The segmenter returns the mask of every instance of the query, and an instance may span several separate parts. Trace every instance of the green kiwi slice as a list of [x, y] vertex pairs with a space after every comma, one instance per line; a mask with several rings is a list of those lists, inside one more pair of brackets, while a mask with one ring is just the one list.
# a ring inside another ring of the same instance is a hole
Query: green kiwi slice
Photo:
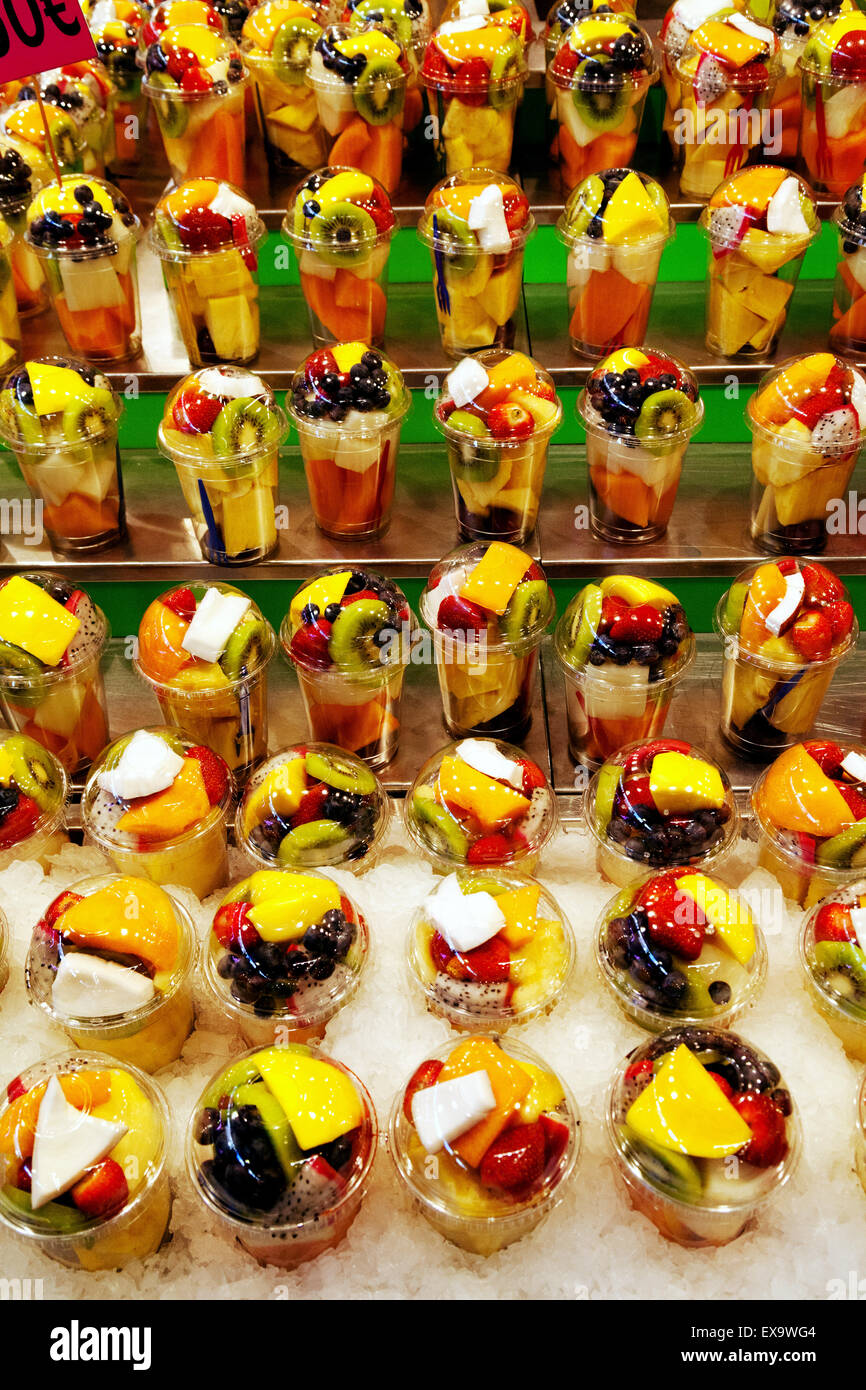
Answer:
[[694, 416], [694, 404], [684, 392], [673, 388], [653, 393], [645, 400], [635, 423], [635, 435], [639, 440], [660, 437], [665, 438], [679, 434], [691, 426]]
[[479, 249], [478, 241], [465, 220], [457, 216], [447, 207], [436, 208], [431, 217], [431, 229], [436, 240], [436, 249], [448, 258], [448, 275], [455, 280], [467, 275], [474, 269], [478, 261]]
[[56, 122], [51, 131], [52, 140], [58, 160], [68, 172], [80, 172], [83, 168], [83, 164], [77, 131], [74, 121], [70, 118], [65, 118]]
[[0, 420], [8, 435], [23, 447], [40, 446], [44, 444], [44, 436], [40, 420], [16, 400], [13, 390], [0, 393]]
[[[182, 135], [188, 123], [189, 112], [187, 103], [181, 100], [164, 99], [157, 96], [152, 97], [161, 131], [166, 138], [175, 139]], [[178, 93], [178, 86], [168, 74], [159, 71], [149, 74], [148, 83], [151, 89], [163, 89], [168, 93]]]
[[34, 656], [13, 644], [0, 640], [0, 677], [5, 687], [5, 692], [15, 704], [24, 708], [33, 708], [39, 704], [46, 694], [45, 683], [43, 679], [44, 665]]
[[518, 584], [500, 621], [500, 631], [507, 641], [514, 643], [530, 637], [537, 629], [545, 623], [550, 611], [550, 596], [547, 584], [544, 580], [527, 580]]
[[350, 263], [362, 255], [366, 255], [377, 238], [376, 225], [371, 215], [365, 210], [348, 201], [337, 201], [315, 216], [309, 226], [308, 234], [311, 248], [328, 264], [342, 265]]
[[516, 85], [522, 74], [522, 61], [518, 52], [506, 45], [496, 51], [491, 59], [488, 98], [493, 109], [501, 109], [508, 106], [514, 102], [516, 93]]
[[12, 777], [20, 792], [33, 800], [43, 812], [51, 810], [58, 804], [61, 794], [61, 782], [55, 769], [51, 755], [33, 740], [23, 735], [14, 735], [6, 741], [5, 748], [11, 764]]
[[237, 397], [227, 402], [212, 425], [211, 436], [214, 453], [223, 456], [240, 454], [247, 451], [256, 452], [276, 442], [277, 427], [275, 419], [267, 403], [262, 399], [250, 397]]
[[581, 186], [579, 208], [569, 228], [570, 233], [576, 236], [585, 235], [592, 219], [601, 209], [605, 195], [605, 186], [603, 181], [596, 173], [588, 177]]
[[567, 637], [569, 659], [576, 666], [581, 666], [586, 662], [601, 619], [603, 600], [602, 590], [598, 585], [590, 584], [585, 587], [572, 615]]
[[347, 828], [338, 822], [324, 819], [303, 824], [289, 831], [281, 840], [277, 854], [278, 863], [291, 864], [302, 860], [313, 851], [326, 849], [345, 843], [348, 837]]
[[331, 750], [326, 753], [320, 751], [308, 752], [305, 759], [305, 769], [310, 778], [326, 783], [330, 787], [359, 795], [370, 795], [376, 791], [376, 780], [374, 774], [365, 765], [357, 763], [341, 756], [338, 750]]
[[446, 854], [450, 858], [465, 860], [469, 847], [468, 838], [462, 828], [445, 808], [433, 799], [416, 793], [413, 799], [412, 808], [422, 837], [434, 852]]
[[283, 23], [277, 31], [273, 43], [272, 54], [275, 76], [289, 85], [303, 85], [305, 78], [305, 73], [315, 45], [321, 34], [321, 29], [314, 21], [298, 16]]
[[63, 438], [72, 444], [102, 436], [114, 422], [116, 415], [114, 399], [110, 390], [94, 388], [85, 399], [72, 401], [64, 409], [62, 420]]
[[248, 612], [241, 620], [229, 639], [219, 663], [229, 681], [236, 681], [256, 670], [266, 658], [269, 650], [268, 630], [265, 621]]
[[680, 1201], [695, 1202], [699, 1199], [703, 1188], [700, 1172], [695, 1162], [688, 1156], [664, 1149], [638, 1136], [628, 1126], [622, 1125], [620, 1133], [625, 1146], [639, 1156], [641, 1168], [651, 1183], [669, 1192]]
[[168, 248], [175, 250], [180, 250], [184, 247], [182, 240], [172, 220], [163, 213], [157, 210], [155, 214], [155, 226], [164, 245]]
[[612, 816], [616, 795], [622, 776], [622, 767], [615, 763], [606, 763], [601, 767], [596, 785], [594, 820], [597, 832], [604, 839]]
[[390, 611], [384, 600], [360, 599], [343, 607], [332, 625], [329, 642], [329, 652], [335, 664], [346, 673], [364, 673], [381, 665], [381, 652], [375, 641], [378, 634], [389, 623]]
[[495, 478], [499, 470], [501, 459], [500, 450], [494, 445], [459, 445], [449, 444], [449, 461], [455, 478], [470, 483], [485, 483]]
[[405, 76], [399, 64], [392, 58], [385, 56], [376, 56], [370, 58], [353, 87], [353, 101], [360, 115], [371, 125], [383, 125], [394, 119], [401, 109], [405, 98]]
[[627, 91], [625, 85], [618, 80], [602, 83], [596, 80], [586, 78], [584, 71], [588, 62], [596, 64], [604, 60], [599, 56], [593, 59], [585, 59], [578, 66], [572, 80], [572, 99], [579, 116], [590, 129], [601, 131], [613, 129], [620, 123], [627, 107]]

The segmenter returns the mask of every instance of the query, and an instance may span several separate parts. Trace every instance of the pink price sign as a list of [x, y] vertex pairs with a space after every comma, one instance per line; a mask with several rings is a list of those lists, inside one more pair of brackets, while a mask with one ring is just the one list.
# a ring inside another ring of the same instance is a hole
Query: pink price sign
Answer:
[[96, 57], [95, 45], [77, 0], [0, 0], [0, 84], [86, 59]]

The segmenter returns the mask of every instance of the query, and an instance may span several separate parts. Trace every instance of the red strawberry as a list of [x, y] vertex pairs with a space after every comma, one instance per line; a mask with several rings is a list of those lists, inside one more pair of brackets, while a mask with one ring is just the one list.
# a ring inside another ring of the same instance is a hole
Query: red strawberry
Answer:
[[815, 941], [848, 941], [853, 942], [857, 940], [850, 914], [850, 909], [847, 905], [836, 902], [825, 902], [820, 908], [816, 916], [813, 929]]
[[72, 1201], [88, 1218], [105, 1218], [117, 1212], [124, 1206], [129, 1194], [127, 1179], [121, 1166], [114, 1159], [106, 1158], [79, 1180], [71, 1190]]
[[222, 402], [216, 397], [201, 392], [194, 386], [187, 386], [181, 390], [174, 402], [172, 409], [173, 422], [181, 432], [209, 434], [214, 422], [222, 409]]
[[290, 650], [291, 659], [301, 666], [321, 670], [327, 669], [332, 665], [329, 650], [329, 638], [332, 624], [321, 617], [315, 625], [300, 628], [291, 639]]
[[340, 894], [340, 909], [347, 921], [351, 922], [355, 921], [355, 912], [348, 898], [344, 894]]
[[480, 838], [469, 848], [465, 861], [470, 864], [483, 864], [500, 863], [510, 858], [513, 852], [513, 845], [505, 836], [499, 833], [493, 833]]
[[66, 910], [77, 902], [82, 901], [83, 896], [70, 890], [63, 890], [47, 907], [41, 919], [41, 926], [49, 928], [53, 927]]
[[430, 43], [426, 48], [423, 61], [423, 75], [435, 86], [437, 82], [452, 82], [452, 71], [441, 52], [436, 44]]
[[833, 628], [830, 620], [824, 612], [819, 609], [810, 609], [800, 614], [787, 634], [799, 653], [809, 661], [820, 661], [829, 656], [833, 645]]
[[530, 798], [533, 791], [546, 785], [546, 779], [544, 773], [535, 763], [528, 759], [523, 759], [518, 764], [522, 771], [522, 794]]
[[839, 772], [844, 754], [840, 746], [831, 740], [808, 740], [804, 746], [809, 755], [816, 761], [827, 776], [833, 777]]
[[633, 1081], [644, 1076], [652, 1076], [653, 1070], [653, 1063], [648, 1057], [638, 1062], [630, 1064], [626, 1069], [624, 1076], [625, 1081]]
[[229, 770], [223, 759], [212, 750], [204, 746], [194, 746], [189, 749], [188, 756], [194, 758], [199, 762], [209, 802], [213, 806], [222, 801], [229, 783]]
[[381, 596], [374, 591], [368, 588], [363, 589], [346, 596], [341, 600], [341, 606], [346, 607], [360, 600], [371, 601], [377, 602], [381, 601]]
[[437, 1059], [428, 1059], [421, 1063], [412, 1075], [404, 1093], [403, 1106], [403, 1111], [408, 1121], [412, 1123], [412, 1114], [411, 1107], [414, 1096], [418, 1091], [428, 1088], [435, 1084], [443, 1067], [444, 1063]]
[[640, 774], [636, 776], [631, 776], [623, 786], [623, 795], [628, 805], [635, 806], [655, 807], [655, 803], [651, 793], [649, 776], [645, 774]]
[[857, 787], [841, 782], [837, 784], [839, 792], [847, 803], [855, 820], [858, 821], [866, 819], [866, 797]]
[[837, 576], [822, 564], [806, 562], [801, 567], [801, 573], [805, 583], [804, 603], [808, 607], [822, 606], [845, 599], [845, 587]]
[[487, 629], [487, 618], [483, 610], [473, 602], [461, 599], [455, 595], [450, 595], [442, 600], [438, 610], [437, 625], [440, 629], [461, 632], [481, 633]]
[[313, 388], [326, 375], [332, 373], [337, 375], [337, 367], [336, 360], [330, 348], [321, 348], [310, 355], [306, 360], [305, 375], [308, 384]]
[[709, 1074], [727, 1098], [730, 1099], [734, 1093], [732, 1085], [728, 1082], [726, 1078], [720, 1074], [707, 1069]]
[[600, 628], [607, 630], [616, 619], [629, 611], [629, 606], [627, 601], [617, 596], [606, 596], [602, 599], [602, 610], [600, 624]]
[[479, 55], [470, 57], [459, 63], [453, 75], [453, 84], [460, 87], [460, 100], [467, 106], [482, 106], [487, 104], [487, 92], [490, 76], [490, 69], [484, 58]]
[[649, 935], [655, 943], [690, 961], [699, 958], [705, 936], [706, 918], [694, 900], [679, 888], [676, 872], [658, 875], [648, 881], [639, 894], [638, 903], [647, 915]]
[[446, 973], [451, 962], [454, 957], [454, 953], [441, 933], [435, 932], [430, 943], [430, 954], [434, 967], [441, 973]]
[[794, 573], [797, 567], [796, 560], [793, 556], [788, 556], [781, 558], [775, 562], [777, 569], [784, 575], [788, 575]]
[[530, 1124], [518, 1125], [500, 1134], [487, 1149], [481, 1162], [479, 1176], [484, 1186], [509, 1190], [529, 1185], [540, 1177], [545, 1168], [545, 1131], [540, 1122], [536, 1121]]
[[730, 1101], [752, 1132], [752, 1139], [737, 1152], [737, 1156], [743, 1160], [762, 1168], [775, 1166], [784, 1159], [788, 1147], [784, 1117], [768, 1093], [742, 1092], [731, 1096]]
[[507, 982], [510, 974], [511, 958], [507, 943], [496, 935], [480, 946], [464, 953], [454, 953], [446, 968], [448, 974], [457, 979], [475, 981], [481, 983], [492, 983]]
[[567, 1147], [569, 1139], [569, 1126], [553, 1114], [545, 1113], [540, 1116], [540, 1123], [543, 1129], [545, 1138], [545, 1167], [552, 1166], [558, 1163]]
[[0, 848], [9, 847], [19, 843], [30, 835], [35, 829], [42, 814], [36, 802], [20, 793], [18, 803], [0, 820]]
[[215, 914], [212, 926], [213, 933], [222, 945], [228, 947], [236, 943], [251, 944], [258, 940], [258, 934], [253, 924], [248, 918], [248, 913], [254, 904], [248, 901], [238, 901], [221, 905]]
[[643, 643], [654, 643], [661, 637], [664, 624], [662, 614], [650, 604], [640, 604], [617, 616], [612, 622], [609, 635], [612, 641]]
[[801, 859], [807, 863], [815, 863], [817, 844], [816, 838], [805, 832], [792, 832], [796, 843], [798, 853]]
[[494, 438], [507, 439], [525, 439], [531, 436], [535, 428], [533, 417], [524, 407], [512, 402], [503, 402], [492, 407], [488, 414], [488, 427]]
[[824, 605], [824, 613], [831, 623], [834, 643], [840, 641], [847, 637], [853, 627], [854, 615], [854, 609], [850, 602], [843, 600], [838, 600]]
[[193, 92], [209, 92], [213, 86], [213, 80], [207, 72], [200, 66], [193, 66], [185, 70], [181, 76], [180, 85], [182, 90]]
[[189, 48], [179, 47], [170, 51], [167, 56], [166, 68], [169, 74], [179, 84], [186, 69], [199, 65], [195, 54]]
[[195, 597], [189, 587], [183, 586], [172, 591], [162, 598], [162, 603], [173, 612], [187, 621], [191, 621], [195, 614], [197, 606]]
[[324, 807], [330, 795], [331, 789], [323, 782], [309, 788], [303, 795], [298, 809], [290, 819], [290, 823], [292, 828], [323, 818]]
[[26, 1093], [27, 1089], [23, 1084], [20, 1077], [16, 1077], [7, 1084], [6, 1091], [7, 1099], [10, 1104]]

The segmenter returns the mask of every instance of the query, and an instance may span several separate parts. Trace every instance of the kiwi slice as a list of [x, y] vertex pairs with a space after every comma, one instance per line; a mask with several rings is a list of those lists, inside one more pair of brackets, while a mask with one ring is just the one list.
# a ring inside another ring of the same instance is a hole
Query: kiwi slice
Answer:
[[315, 22], [302, 16], [299, 16], [285, 21], [276, 32], [272, 48], [272, 56], [275, 76], [288, 85], [303, 85], [305, 78], [305, 73], [316, 43], [321, 34], [321, 29]]
[[308, 234], [311, 248], [327, 263], [337, 265], [347, 264], [366, 254], [377, 237], [376, 223], [366, 210], [348, 201], [337, 201], [315, 216], [309, 227]]
[[361, 599], [342, 608], [332, 626], [329, 643], [329, 652], [335, 664], [346, 673], [362, 673], [380, 664], [380, 649], [374, 640], [383, 627], [388, 624], [390, 616], [388, 605], [383, 600]]
[[749, 592], [749, 584], [741, 582], [736, 582], [731, 584], [727, 594], [721, 620], [722, 626], [727, 633], [738, 634]]
[[854, 852], [866, 842], [866, 819], [855, 823], [828, 839], [818, 846], [816, 853], [816, 859], [819, 864], [830, 867], [851, 867]]
[[249, 674], [262, 664], [268, 653], [269, 647], [267, 626], [263, 620], [248, 612], [242, 619], [230, 637], [219, 663], [229, 681], [235, 681]]
[[622, 767], [616, 763], [605, 763], [599, 772], [596, 788], [594, 821], [597, 832], [601, 838], [605, 836], [612, 816], [616, 795], [620, 785], [622, 774]]
[[862, 951], [851, 941], [821, 941], [816, 943], [814, 948], [816, 964], [824, 971], [840, 971], [850, 976], [861, 989], [866, 989], [866, 965]]
[[618, 80], [603, 82], [585, 76], [585, 69], [588, 63], [595, 65], [602, 61], [601, 57], [583, 60], [578, 66], [572, 80], [572, 101], [583, 122], [592, 130], [603, 131], [615, 128], [621, 121], [627, 106], [627, 94], [625, 85]]
[[12, 777], [20, 792], [29, 797], [44, 811], [53, 809], [61, 797], [61, 782], [53, 765], [53, 759], [50, 754], [33, 740], [23, 735], [14, 735], [6, 741], [5, 749], [10, 761]]
[[[163, 136], [172, 139], [179, 138], [185, 130], [189, 119], [189, 104], [181, 100], [164, 99], [151, 93], [157, 117]], [[151, 89], [163, 89], [168, 93], [178, 91], [178, 85], [167, 73], [156, 71], [148, 75], [148, 83]]]
[[40, 420], [17, 401], [12, 391], [4, 391], [0, 397], [0, 418], [9, 436], [25, 447], [44, 445], [44, 436]]
[[114, 421], [116, 416], [114, 400], [110, 390], [95, 388], [85, 399], [72, 401], [63, 410], [62, 425], [63, 436], [66, 441], [72, 444], [102, 436]]
[[276, 443], [276, 422], [265, 400], [251, 397], [237, 397], [226, 403], [214, 422], [211, 432], [211, 437], [214, 453], [223, 456], [252, 452]]
[[81, 172], [83, 168], [83, 163], [77, 129], [72, 118], [64, 118], [56, 122], [51, 130], [52, 143], [59, 162], [67, 172]]
[[25, 708], [33, 708], [41, 702], [46, 692], [43, 678], [44, 666], [37, 658], [13, 644], [0, 640], [0, 675], [6, 688], [6, 693], [16, 705]]
[[348, 837], [347, 828], [338, 822], [324, 819], [305, 823], [289, 831], [281, 840], [277, 854], [277, 860], [284, 864], [291, 864], [301, 860], [312, 851], [325, 849], [344, 843]]
[[364, 765], [360, 765], [341, 756], [338, 750], [334, 749], [325, 753], [320, 751], [307, 753], [305, 760], [305, 769], [310, 778], [326, 783], [330, 787], [359, 795], [370, 795], [376, 791], [376, 780], [374, 774]]
[[175, 250], [183, 250], [183, 242], [171, 218], [156, 209], [154, 216], [156, 229], [164, 245], [168, 248]]
[[569, 658], [575, 666], [584, 665], [597, 632], [602, 613], [603, 593], [598, 585], [590, 584], [585, 587], [579, 600], [575, 605], [566, 638]]
[[402, 108], [405, 95], [405, 78], [400, 65], [392, 58], [382, 55], [370, 58], [353, 87], [353, 101], [360, 115], [371, 125], [385, 125], [394, 118]]
[[491, 106], [495, 109], [501, 109], [512, 104], [515, 99], [515, 85], [522, 74], [522, 62], [519, 52], [506, 45], [495, 52], [491, 60], [488, 94]]
[[591, 221], [601, 209], [605, 195], [605, 184], [598, 174], [591, 174], [581, 185], [578, 210], [571, 224], [570, 231], [574, 236], [585, 235]]
[[450, 858], [465, 860], [469, 849], [469, 841], [462, 828], [445, 808], [433, 799], [416, 793], [413, 799], [412, 806], [422, 837], [434, 852], [446, 854]]
[[702, 1193], [702, 1182], [699, 1169], [690, 1157], [673, 1151], [663, 1149], [638, 1136], [626, 1125], [621, 1125], [620, 1136], [624, 1146], [638, 1159], [642, 1170], [650, 1183], [665, 1190], [678, 1200], [686, 1202], [696, 1202]]
[[639, 414], [635, 422], [635, 437], [643, 440], [660, 437], [664, 438], [676, 435], [689, 428], [694, 418], [694, 404], [685, 393], [677, 389], [668, 389], [651, 394], [643, 403]]
[[448, 258], [448, 272], [450, 277], [456, 280], [469, 274], [475, 267], [478, 260], [479, 246], [476, 238], [465, 220], [457, 216], [448, 208], [442, 207], [436, 209], [431, 218], [431, 227], [437, 242], [436, 250]]
[[512, 644], [528, 638], [546, 621], [550, 611], [550, 595], [547, 584], [544, 580], [527, 580], [518, 584], [500, 620], [500, 630], [504, 638]]

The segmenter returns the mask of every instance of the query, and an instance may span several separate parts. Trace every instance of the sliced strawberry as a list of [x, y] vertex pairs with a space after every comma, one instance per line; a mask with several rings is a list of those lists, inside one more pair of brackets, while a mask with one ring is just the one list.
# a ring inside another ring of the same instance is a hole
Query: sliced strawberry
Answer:
[[251, 944], [259, 939], [254, 924], [248, 920], [248, 914], [253, 905], [250, 901], [238, 901], [221, 905], [215, 914], [212, 926], [213, 933], [222, 945], [228, 947], [236, 943]]
[[536, 1121], [529, 1124], [515, 1126], [500, 1134], [487, 1149], [481, 1162], [479, 1176], [484, 1186], [509, 1190], [529, 1185], [540, 1177], [545, 1167], [545, 1131], [540, 1122]]
[[801, 567], [801, 573], [805, 583], [804, 603], [808, 607], [821, 606], [845, 599], [845, 591], [844, 586], [840, 579], [825, 566], [814, 562], [804, 562]]
[[729, 1099], [733, 1096], [734, 1092], [732, 1086], [725, 1077], [718, 1073], [707, 1068], [708, 1073], [716, 1083], [725, 1096]]
[[186, 69], [181, 76], [180, 83], [182, 91], [197, 92], [209, 92], [213, 86], [213, 80], [208, 72], [200, 66], [193, 66]]
[[430, 943], [430, 953], [433, 964], [437, 971], [441, 973], [447, 973], [449, 966], [455, 954], [441, 933], [435, 932]]
[[42, 814], [36, 802], [20, 793], [18, 803], [0, 820], [0, 848], [9, 847], [19, 843], [32, 834], [38, 824]]
[[462, 632], [481, 633], [487, 629], [487, 615], [476, 603], [461, 599], [455, 595], [450, 595], [442, 600], [438, 610], [437, 625], [440, 629]]
[[831, 623], [834, 643], [841, 641], [848, 636], [853, 626], [854, 616], [854, 610], [852, 604], [846, 600], [839, 600], [824, 605], [824, 613]]
[[752, 1140], [736, 1152], [739, 1158], [761, 1168], [776, 1166], [784, 1159], [788, 1148], [785, 1119], [770, 1095], [765, 1092], [741, 1092], [731, 1096], [730, 1101], [752, 1132]]
[[195, 597], [191, 589], [185, 585], [170, 592], [161, 599], [163, 605], [179, 616], [188, 621], [192, 621], [195, 615], [197, 606]]
[[470, 847], [467, 853], [466, 862], [472, 864], [483, 864], [500, 863], [510, 858], [513, 853], [513, 843], [500, 833], [493, 833], [477, 839]]
[[510, 976], [511, 956], [506, 942], [497, 935], [475, 949], [462, 953], [454, 953], [446, 968], [448, 974], [456, 979], [486, 983], [498, 983], [507, 982]]
[[830, 620], [824, 612], [819, 609], [811, 609], [803, 612], [796, 620], [787, 634], [799, 653], [809, 661], [819, 661], [829, 657], [833, 643], [833, 628]]
[[612, 641], [631, 643], [654, 643], [662, 636], [664, 622], [663, 617], [658, 609], [649, 604], [640, 604], [615, 617], [611, 624], [609, 635]]
[[544, 1132], [545, 1144], [545, 1167], [551, 1167], [558, 1163], [566, 1149], [569, 1141], [569, 1125], [551, 1113], [545, 1113], [540, 1116], [540, 1123]]
[[518, 764], [522, 772], [522, 792], [524, 796], [530, 797], [533, 791], [546, 785], [546, 778], [543, 772], [535, 763], [528, 759], [523, 759]]
[[332, 790], [324, 783], [319, 783], [307, 789], [301, 799], [298, 809], [289, 820], [292, 828], [323, 818], [324, 809]]
[[369, 588], [365, 588], [357, 592], [354, 592], [350, 595], [346, 595], [341, 602], [341, 607], [346, 607], [360, 600], [373, 601], [381, 601], [381, 596]]
[[642, 887], [637, 900], [647, 917], [649, 935], [656, 944], [687, 960], [695, 960], [699, 957], [704, 941], [707, 923], [705, 916], [694, 900], [680, 889], [676, 872], [654, 876]]
[[128, 1183], [122, 1167], [114, 1159], [106, 1158], [87, 1173], [71, 1188], [71, 1196], [77, 1208], [90, 1218], [106, 1218], [120, 1210], [127, 1201], [129, 1194]]
[[866, 796], [855, 786], [841, 782], [836, 784], [840, 793], [848, 805], [855, 821], [860, 821], [866, 819]]
[[816, 915], [813, 929], [815, 941], [846, 941], [853, 942], [857, 940], [852, 921], [849, 906], [836, 902], [824, 902]]
[[302, 666], [314, 669], [328, 669], [332, 664], [329, 652], [329, 638], [332, 624], [321, 617], [315, 625], [300, 628], [291, 639], [290, 650], [291, 659]]
[[460, 99], [466, 106], [481, 106], [487, 104], [490, 69], [484, 58], [479, 55], [469, 57], [460, 62], [453, 75], [453, 83], [460, 88]]
[[188, 755], [199, 762], [208, 799], [212, 806], [222, 802], [229, 784], [229, 769], [223, 759], [211, 749], [201, 745], [190, 747]]
[[412, 1075], [404, 1093], [403, 1106], [403, 1112], [408, 1121], [412, 1123], [412, 1101], [416, 1093], [435, 1084], [443, 1068], [444, 1063], [437, 1059], [428, 1059], [421, 1063]]
[[782, 575], [788, 575], [794, 573], [797, 567], [796, 559], [792, 556], [783, 557], [775, 561], [776, 567]]
[[844, 754], [842, 748], [836, 743], [830, 740], [809, 740], [804, 746], [809, 755], [816, 761], [827, 776], [834, 777], [839, 773]]

